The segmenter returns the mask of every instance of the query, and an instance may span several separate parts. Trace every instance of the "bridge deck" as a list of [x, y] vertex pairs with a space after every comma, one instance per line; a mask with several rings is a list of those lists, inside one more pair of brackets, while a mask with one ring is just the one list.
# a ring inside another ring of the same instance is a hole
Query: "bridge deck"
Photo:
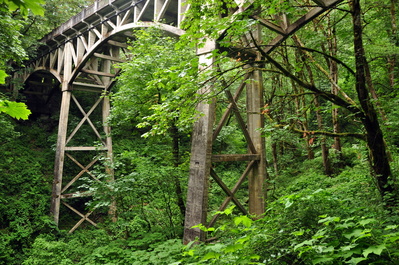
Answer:
[[41, 41], [50, 47], [56, 46], [67, 41], [92, 28], [100, 25], [106, 23], [117, 25], [118, 16], [125, 13], [130, 9], [133, 9], [134, 22], [143, 21], [158, 21], [161, 19], [167, 24], [178, 26], [181, 20], [184, 7], [180, 4], [185, 1], [167, 0], [98, 0], [60, 26], [44, 37]]

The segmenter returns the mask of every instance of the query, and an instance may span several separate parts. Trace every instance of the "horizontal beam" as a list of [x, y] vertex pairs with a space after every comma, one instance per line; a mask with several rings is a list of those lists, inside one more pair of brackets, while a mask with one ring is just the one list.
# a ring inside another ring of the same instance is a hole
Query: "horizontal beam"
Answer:
[[286, 33], [281, 27], [273, 23], [266, 19], [264, 19], [257, 15], [253, 15], [255, 16], [251, 16], [255, 19], [258, 20], [260, 24], [275, 32], [277, 32], [279, 34], [285, 35]]
[[260, 160], [260, 155], [258, 154], [223, 154], [221, 155], [212, 155], [212, 162], [226, 162], [243, 161], [247, 161]]
[[65, 150], [68, 151], [90, 151], [107, 150], [107, 148], [105, 147], [89, 146], [88, 147], [84, 146], [77, 146], [75, 147], [65, 147]]
[[85, 69], [81, 69], [81, 71], [85, 73], [92, 74], [96, 75], [109, 77], [114, 78], [115, 76], [115, 74], [103, 72], [101, 72], [93, 70]]
[[76, 198], [92, 196], [93, 194], [94, 193], [87, 191], [83, 191], [85, 192], [77, 192], [65, 194], [60, 195], [60, 197], [61, 199]]
[[75, 91], [82, 91], [96, 93], [102, 93], [106, 90], [104, 89], [90, 88], [80, 87], [76, 87], [76, 86], [72, 89]]
[[111, 40], [108, 40], [108, 44], [118, 47], [125, 48], [129, 47], [128, 46], [128, 44], [124, 43]]
[[92, 88], [101, 89], [105, 89], [106, 87], [107, 86], [94, 84], [89, 83], [73, 82], [73, 86], [89, 87]]
[[106, 55], [98, 53], [94, 53], [94, 56], [98, 58], [109, 60], [117, 62], [125, 62], [125, 60], [118, 58], [108, 55]]

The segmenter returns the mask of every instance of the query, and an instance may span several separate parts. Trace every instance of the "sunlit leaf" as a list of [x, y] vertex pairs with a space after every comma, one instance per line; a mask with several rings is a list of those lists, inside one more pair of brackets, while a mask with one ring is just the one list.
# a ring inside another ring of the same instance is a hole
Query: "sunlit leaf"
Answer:
[[253, 221], [248, 217], [246, 216], [238, 216], [240, 217], [235, 217], [234, 220], [235, 225], [238, 226], [239, 224], [243, 224], [244, 226], [249, 227], [251, 226]]
[[0, 84], [4, 84], [5, 82], [6, 77], [8, 76], [4, 70], [0, 70]]
[[235, 244], [227, 246], [225, 250], [223, 251], [226, 253], [228, 253], [237, 252], [235, 251], [240, 250], [244, 248], [244, 245], [242, 244]]
[[2, 100], [4, 101], [0, 101], [0, 112], [6, 113], [7, 114], [14, 118], [19, 119], [27, 120], [31, 112], [24, 103], [15, 102], [6, 100]]
[[387, 248], [386, 247], [384, 244], [380, 244], [382, 245], [371, 246], [364, 250], [363, 252], [363, 256], [367, 258], [369, 254], [374, 253], [372, 254], [381, 255], [382, 251]]
[[368, 219], [361, 220], [360, 219], [359, 224], [363, 226], [370, 223], [376, 222], [376, 219], [372, 218], [368, 218]]
[[219, 253], [214, 252], [210, 252], [206, 254], [202, 259], [203, 260], [217, 259], [222, 255]]
[[363, 257], [358, 258], [354, 258], [354, 257], [346, 263], [351, 264], [357, 264], [361, 262], [361, 261], [368, 260], [365, 258], [361, 258]]

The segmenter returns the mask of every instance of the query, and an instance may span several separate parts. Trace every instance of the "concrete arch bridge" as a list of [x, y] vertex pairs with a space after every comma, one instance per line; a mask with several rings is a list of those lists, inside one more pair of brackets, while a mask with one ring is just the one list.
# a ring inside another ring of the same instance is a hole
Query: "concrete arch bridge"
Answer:
[[[185, 0], [99, 0], [44, 37], [38, 52], [38, 57], [28, 63], [24, 69], [16, 73], [14, 77], [22, 79], [25, 83], [23, 94], [27, 95], [33, 112], [39, 112], [53, 102], [52, 108], [60, 108], [51, 209], [55, 222], [59, 223], [61, 213], [68, 209], [78, 215], [80, 220], [70, 229], [71, 233], [85, 221], [97, 225], [90, 217], [91, 212], [75, 207], [70, 201], [90, 195], [77, 188], [82, 176], [96, 177], [92, 170], [98, 159], [83, 161], [78, 160], [82, 153], [104, 152], [112, 160], [112, 149], [111, 128], [106, 125], [105, 121], [110, 111], [110, 102], [106, 96], [111, 90], [119, 71], [115, 64], [123, 61], [123, 54], [127, 46], [127, 40], [132, 38], [132, 29], [156, 25], [169, 34], [177, 36], [184, 34], [180, 24], [185, 19], [184, 12], [191, 7]], [[201, 103], [196, 107], [205, 114], [194, 125], [192, 137], [192, 151], [186, 208], [184, 241], [189, 242], [198, 237], [203, 241], [206, 237], [200, 230], [190, 228], [199, 223], [213, 225], [217, 217], [207, 220], [208, 179], [210, 175], [226, 194], [226, 198], [218, 210], [224, 210], [231, 201], [245, 214], [261, 215], [264, 210], [264, 182], [266, 175], [264, 141], [257, 129], [263, 126], [263, 116], [260, 111], [263, 106], [263, 99], [262, 75], [260, 71], [250, 71], [234, 95], [227, 93], [229, 105], [220, 121], [214, 121], [215, 103]], [[297, 17], [289, 19], [286, 14], [279, 14], [267, 17], [261, 17], [253, 13], [252, 19], [259, 21], [258, 26], [247, 30], [258, 39], [262, 38], [261, 33], [266, 31], [273, 37], [269, 44], [264, 46], [264, 52], [270, 54], [278, 45], [315, 18], [333, 7], [343, 0], [309, 0], [309, 6], [299, 12]], [[231, 155], [212, 155], [212, 147], [214, 140], [230, 115], [235, 116], [248, 144], [248, 153]], [[246, 170], [237, 179], [236, 185], [231, 188], [227, 187], [211, 167], [211, 163], [227, 162], [230, 161], [243, 161], [246, 165]], [[208, 40], [205, 47], [197, 50], [200, 62], [210, 66], [214, 63], [208, 56], [218, 45], [218, 40]], [[226, 10], [229, 16], [253, 9], [252, 0], [231, 0], [233, 7]], [[245, 207], [234, 195], [245, 178], [249, 181], [249, 208]], [[241, 93], [246, 88], [246, 120], [238, 112], [236, 104]], [[72, 111], [79, 112], [82, 118], [74, 128], [70, 128], [68, 120]], [[82, 142], [78, 136], [80, 131], [92, 134], [97, 144]], [[66, 161], [78, 168], [75, 175], [65, 178]], [[101, 112], [102, 120], [94, 122], [92, 113]], [[247, 47], [254, 47], [253, 43], [247, 39]], [[108, 172], [112, 177], [112, 169], [106, 168]], [[112, 205], [110, 211], [114, 210]]]

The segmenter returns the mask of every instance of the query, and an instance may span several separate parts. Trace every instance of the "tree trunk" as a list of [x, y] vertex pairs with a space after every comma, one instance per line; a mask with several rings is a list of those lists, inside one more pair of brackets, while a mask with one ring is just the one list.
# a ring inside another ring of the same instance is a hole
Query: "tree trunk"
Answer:
[[[338, 66], [336, 61], [329, 59], [329, 69], [332, 82], [331, 85], [331, 93], [337, 96], [339, 92], [336, 85], [338, 82]], [[330, 56], [336, 58], [337, 54], [337, 41], [334, 27], [329, 26], [327, 31], [328, 41], [328, 45]], [[332, 111], [332, 115], [333, 133], [340, 133], [340, 128], [338, 119], [339, 115], [339, 109], [333, 107]], [[339, 137], [334, 137], [334, 141], [333, 148], [341, 154], [341, 147], [341, 142]], [[328, 18], [330, 19], [330, 15]]]
[[277, 149], [277, 145], [276, 142], [272, 142], [271, 146], [272, 150], [273, 163], [275, 174], [277, 177], [279, 173], [278, 166], [278, 157], [277, 153], [278, 153]]
[[353, 24], [355, 57], [356, 69], [356, 90], [359, 101], [364, 114], [362, 121], [366, 131], [366, 139], [370, 154], [371, 164], [375, 175], [377, 186], [382, 196], [391, 195], [395, 189], [393, 183], [390, 181], [392, 177], [391, 170], [382, 131], [381, 130], [376, 111], [370, 99], [369, 90], [367, 86], [366, 67], [367, 62], [363, 45], [362, 34], [361, 11], [360, 0], [352, 0], [350, 3], [352, 14]]
[[[390, 2], [390, 6], [391, 26], [391, 37], [395, 43], [395, 46], [399, 45], [398, 44], [398, 39], [396, 36], [397, 32], [396, 15], [396, 8], [397, 0], [391, 0]], [[395, 69], [397, 57], [395, 54], [388, 56], [388, 63], [389, 77], [390, 85], [391, 89], [394, 89], [395, 85]]]
[[[178, 128], [173, 124], [171, 127], [171, 132], [173, 149], [172, 150], [173, 154], [174, 166], [176, 168], [178, 168], [180, 164], [180, 158], [179, 141], [179, 137]], [[181, 215], [184, 217], [186, 209], [184, 203], [183, 194], [178, 175], [174, 175], [173, 179], [175, 184], [175, 191], [177, 199], [177, 204], [179, 208]]]
[[[322, 136], [321, 139], [321, 144], [322, 156], [324, 172], [327, 176], [331, 176], [333, 172], [332, 171], [331, 165], [329, 157], [329, 148], [327, 147], [326, 140], [326, 136]], [[307, 75], [311, 84], [315, 85], [312, 69], [308, 63], [309, 56], [307, 56], [306, 52], [302, 50], [299, 51], [302, 53], [302, 60], [304, 63], [305, 67], [307, 71]], [[318, 97], [319, 96], [315, 96], [314, 101], [313, 101], [316, 108], [316, 117], [319, 131], [324, 129], [323, 123], [323, 119], [321, 113], [320, 107], [320, 103]], [[293, 36], [293, 39], [298, 46], [303, 46], [302, 42], [301, 42], [297, 36]]]
[[[327, 176], [332, 176], [332, 170], [330, 161], [329, 156], [329, 149], [326, 143], [326, 136], [322, 136], [321, 139], [321, 144], [322, 156], [324, 172]], [[320, 108], [320, 104], [317, 95], [314, 100], [314, 103], [317, 110], [316, 109], [316, 114], [318, 126], [319, 131], [324, 129], [322, 117]]]

